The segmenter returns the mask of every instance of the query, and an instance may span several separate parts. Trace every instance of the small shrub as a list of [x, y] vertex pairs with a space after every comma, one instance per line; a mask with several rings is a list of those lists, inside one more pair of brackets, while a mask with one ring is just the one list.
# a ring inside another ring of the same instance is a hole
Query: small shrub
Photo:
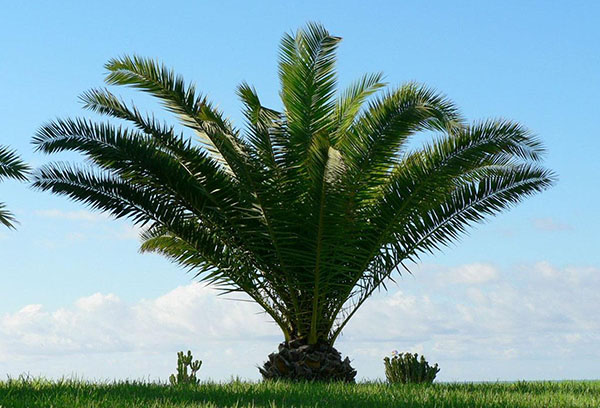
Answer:
[[[183, 351], [177, 353], [178, 358], [177, 367], [177, 374], [172, 374], [169, 378], [171, 385], [179, 385], [190, 384], [197, 385], [200, 381], [196, 378], [196, 374], [199, 370], [202, 364], [202, 361], [198, 360], [193, 361], [192, 353], [188, 349], [187, 355], [183, 353]], [[188, 374], [188, 368], [190, 371]]]
[[395, 351], [392, 354], [392, 358], [386, 357], [384, 359], [385, 371], [386, 377], [389, 383], [432, 383], [440, 370], [437, 363], [431, 367], [422, 355], [419, 359], [417, 353], [413, 354], [409, 353], [399, 353]]

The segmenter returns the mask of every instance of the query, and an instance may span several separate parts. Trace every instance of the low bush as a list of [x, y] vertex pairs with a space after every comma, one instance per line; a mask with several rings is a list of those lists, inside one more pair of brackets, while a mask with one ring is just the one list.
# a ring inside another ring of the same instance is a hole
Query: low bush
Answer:
[[440, 370], [437, 363], [431, 367], [422, 355], [419, 359], [418, 353], [402, 353], [392, 352], [392, 358], [384, 357], [385, 373], [388, 383], [432, 383]]

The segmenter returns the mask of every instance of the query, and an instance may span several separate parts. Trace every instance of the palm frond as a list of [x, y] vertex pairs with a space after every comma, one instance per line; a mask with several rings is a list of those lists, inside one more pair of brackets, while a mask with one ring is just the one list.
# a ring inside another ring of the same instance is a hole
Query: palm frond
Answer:
[[[287, 128], [289, 135], [288, 148], [285, 152], [288, 158], [288, 165], [293, 166], [303, 163], [315, 161], [309, 150], [316, 150], [314, 146], [322, 144], [314, 139], [320, 137], [326, 137], [322, 134], [330, 127], [333, 119], [332, 113], [335, 108], [335, 92], [337, 81], [336, 73], [334, 69], [336, 60], [335, 53], [341, 39], [330, 35], [325, 28], [317, 24], [308, 24], [306, 28], [297, 32], [295, 36], [286, 34], [281, 41], [279, 71], [281, 86], [281, 97], [285, 110]], [[305, 164], [303, 169], [309, 173], [313, 173], [310, 164]], [[320, 178], [317, 170], [313, 177]]]
[[[15, 151], [9, 149], [8, 147], [0, 146], [0, 180], [7, 179], [13, 179], [23, 181], [27, 180], [30, 170], [29, 166], [22, 161], [16, 153]], [[0, 223], [9, 228], [14, 229], [17, 222], [14, 216], [6, 207], [5, 203], [0, 203]]]
[[360, 114], [344, 139], [340, 140], [338, 147], [349, 157], [349, 164], [353, 169], [353, 174], [357, 174], [360, 178], [377, 184], [382, 176], [386, 175], [392, 167], [397, 164], [410, 136], [421, 130], [434, 130], [451, 133], [462, 127], [462, 120], [456, 106], [444, 96], [424, 86], [413, 83], [408, 83], [370, 103], [369, 108]]
[[354, 123], [358, 114], [363, 107], [366, 100], [373, 94], [386, 85], [382, 82], [383, 74], [379, 73], [367, 74], [351, 85], [343, 92], [339, 98], [336, 109], [335, 118], [335, 126], [333, 130], [333, 139], [332, 143], [335, 145], [344, 145], [347, 132]]
[[15, 152], [7, 147], [0, 146], [0, 180], [2, 179], [9, 178], [23, 181], [27, 180], [27, 175], [29, 171], [29, 166], [24, 163]]
[[[520, 124], [506, 120], [488, 120], [466, 125], [453, 101], [429, 88], [412, 82], [377, 96], [383, 85], [381, 74], [365, 75], [337, 96], [336, 53], [340, 40], [319, 24], [310, 24], [295, 33], [283, 35], [279, 54], [282, 112], [266, 108], [253, 87], [243, 82], [236, 91], [242, 103], [246, 125], [239, 132], [197, 89], [164, 65], [139, 56], [115, 58], [107, 63], [107, 84], [134, 87], [159, 99], [167, 110], [175, 114], [184, 128], [182, 134], [105, 89], [92, 89], [81, 96], [85, 108], [119, 121], [121, 125], [84, 119], [58, 119], [42, 127], [33, 139], [37, 149], [50, 154], [63, 151], [79, 152], [89, 159], [89, 168], [53, 162], [34, 173], [34, 187], [65, 196], [116, 217], [126, 217], [143, 227], [141, 251], [160, 253], [194, 273], [197, 278], [220, 289], [224, 293], [244, 291], [265, 310], [281, 328], [286, 340], [301, 339], [311, 344], [322, 342], [332, 344], [350, 319], [375, 290], [383, 289], [405, 261], [418, 261], [420, 254], [437, 251], [460, 238], [470, 227], [553, 185], [555, 174], [541, 167], [544, 150], [541, 141]], [[410, 139], [422, 132], [435, 135], [432, 141], [411, 149]], [[200, 142], [185, 135], [189, 131], [201, 137]]]
[[242, 83], [237, 89], [237, 93], [244, 105], [244, 115], [248, 123], [248, 136], [251, 149], [258, 157], [259, 162], [269, 170], [274, 172], [278, 165], [278, 161], [277, 156], [281, 155], [282, 141], [281, 136], [278, 137], [277, 132], [280, 127], [281, 113], [265, 107], [261, 103], [255, 89], [246, 83]]
[[129, 86], [140, 89], [159, 99], [168, 110], [176, 114], [184, 125], [195, 131], [215, 158], [232, 173], [239, 177], [243, 175], [245, 171], [243, 163], [244, 145], [231, 125], [213, 105], [204, 96], [197, 94], [194, 84], [186, 85], [184, 79], [173, 72], [164, 65], [160, 66], [152, 60], [136, 56], [126, 57], [111, 60], [104, 66], [109, 72], [106, 77], [106, 82], [110, 85], [118, 85]]
[[6, 209], [6, 205], [4, 203], [0, 203], [0, 223], [9, 228], [14, 229], [15, 227], [16, 220], [14, 216], [11, 212]]

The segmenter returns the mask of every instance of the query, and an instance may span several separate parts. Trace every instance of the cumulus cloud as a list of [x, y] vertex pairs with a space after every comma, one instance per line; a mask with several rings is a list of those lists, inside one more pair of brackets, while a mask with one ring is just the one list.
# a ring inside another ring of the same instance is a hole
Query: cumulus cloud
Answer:
[[[600, 315], [594, 312], [600, 303], [600, 269], [593, 267], [556, 267], [546, 262], [505, 271], [486, 264], [466, 265], [454, 268], [434, 267], [435, 273], [418, 272], [414, 280], [399, 279], [399, 289], [377, 295], [364, 305], [347, 327], [338, 344], [340, 350], [354, 358], [354, 363], [363, 377], [374, 378], [383, 376], [381, 360], [391, 349], [423, 353], [430, 359], [441, 363], [441, 380], [486, 380], [528, 378], [581, 378], [592, 377], [595, 369], [591, 363], [600, 359]], [[175, 351], [189, 348], [204, 361], [202, 374], [217, 379], [226, 379], [234, 375], [257, 379], [259, 374], [256, 368], [281, 340], [279, 329], [254, 303], [225, 300], [212, 289], [196, 283], [177, 288], [157, 298], [128, 303], [113, 294], [96, 293], [79, 299], [74, 304], [50, 311], [40, 305], [27, 305], [17, 311], [0, 316], [0, 374], [16, 375], [22, 372], [54, 376], [76, 373], [93, 378], [140, 378], [146, 376], [165, 379], [174, 368]]]
[[[390, 296], [376, 299], [366, 305], [348, 331], [356, 340], [365, 341], [376, 332], [378, 337], [387, 342], [395, 341], [410, 347], [420, 346], [438, 359], [451, 360], [475, 359], [482, 361], [493, 359], [512, 360], [517, 366], [522, 358], [528, 361], [600, 358], [597, 345], [600, 341], [600, 316], [594, 312], [600, 300], [597, 290], [600, 284], [600, 269], [592, 267], [582, 268], [557, 268], [543, 262], [532, 266], [519, 268], [517, 276], [496, 272], [493, 279], [484, 284], [477, 280], [465, 280], [462, 287], [452, 286], [433, 291], [427, 288], [419, 295], [398, 292]], [[459, 269], [462, 271], [480, 269], [480, 265]], [[457, 269], [450, 268], [447, 272], [453, 279]], [[377, 326], [382, 322], [388, 322], [382, 327]], [[396, 297], [403, 298], [402, 302], [397, 302]]]
[[494, 266], [487, 264], [475, 263], [452, 268], [443, 271], [438, 274], [437, 278], [440, 283], [463, 284], [481, 284], [496, 280], [498, 276], [498, 271]]
[[200, 284], [195, 283], [179, 287], [160, 297], [150, 300], [142, 300], [135, 304], [128, 304], [113, 294], [98, 293], [78, 299], [72, 306], [48, 311], [41, 305], [28, 305], [14, 313], [4, 315], [0, 321], [0, 328], [2, 349], [10, 354], [45, 354], [84, 352], [98, 353], [134, 350], [146, 351], [166, 350], [191, 342], [237, 340], [241, 338], [256, 339], [277, 335], [276, 331], [256, 305], [248, 302], [237, 302], [218, 298], [215, 291]]

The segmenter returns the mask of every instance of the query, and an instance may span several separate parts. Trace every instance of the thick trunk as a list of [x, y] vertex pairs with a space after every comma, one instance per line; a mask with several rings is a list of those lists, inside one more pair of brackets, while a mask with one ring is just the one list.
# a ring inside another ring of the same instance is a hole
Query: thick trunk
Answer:
[[287, 342], [281, 343], [277, 352], [270, 354], [267, 362], [259, 370], [265, 380], [276, 380], [280, 379], [296, 381], [332, 381], [355, 382], [356, 370], [352, 368], [348, 356], [343, 361], [341, 355], [335, 348], [323, 342], [312, 345], [301, 339], [297, 339]]

